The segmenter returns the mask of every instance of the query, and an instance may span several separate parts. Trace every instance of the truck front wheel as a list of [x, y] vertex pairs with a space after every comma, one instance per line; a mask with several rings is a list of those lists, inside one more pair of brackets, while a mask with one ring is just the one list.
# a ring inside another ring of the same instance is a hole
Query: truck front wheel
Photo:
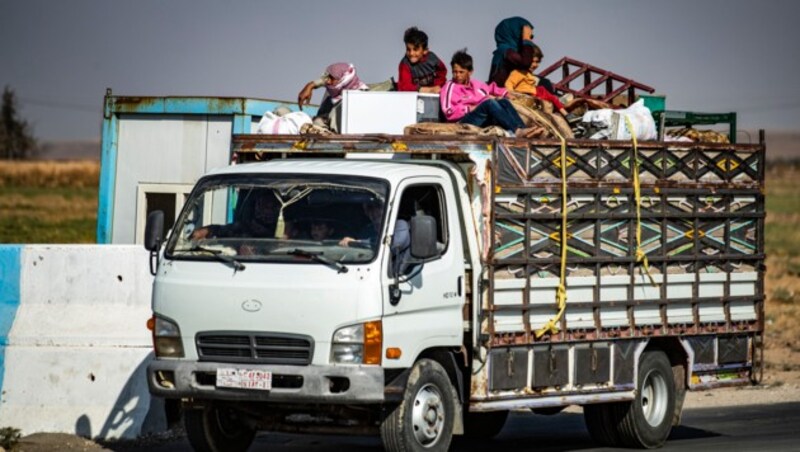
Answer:
[[456, 409], [455, 400], [456, 395], [446, 372], [440, 364], [430, 359], [422, 359], [415, 364], [410, 373], [402, 401], [399, 405], [392, 407], [381, 423], [381, 437], [386, 450], [392, 452], [431, 451], [447, 451], [451, 442]]
[[239, 451], [246, 451], [253, 442], [255, 435], [255, 430], [245, 425], [235, 410], [211, 404], [202, 408], [185, 409], [184, 417], [186, 433], [190, 443], [195, 451], [210, 452], [228, 451], [232, 452]]
[[584, 415], [587, 427], [592, 437], [605, 445], [650, 448], [660, 447], [670, 434], [675, 407], [676, 392], [671, 365], [665, 354], [659, 351], [650, 351], [642, 354], [638, 371], [637, 397], [631, 402], [598, 404], [584, 406]]

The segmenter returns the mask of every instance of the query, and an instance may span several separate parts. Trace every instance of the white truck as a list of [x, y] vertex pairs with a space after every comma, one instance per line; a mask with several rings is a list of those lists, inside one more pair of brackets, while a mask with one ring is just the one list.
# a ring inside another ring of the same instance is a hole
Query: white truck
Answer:
[[447, 450], [454, 434], [488, 438], [500, 432], [510, 410], [556, 413], [568, 405], [581, 405], [591, 437], [606, 445], [652, 448], [662, 445], [680, 418], [685, 391], [757, 382], [762, 370], [764, 311], [764, 146], [572, 140], [564, 142], [481, 137], [376, 135], [320, 137], [234, 135], [235, 165], [208, 173], [196, 183], [172, 229], [163, 241], [163, 216], [157, 211], [148, 217], [145, 240], [154, 274], [152, 330], [156, 357], [147, 370], [151, 394], [182, 401], [188, 438], [196, 450], [247, 450], [258, 431], [379, 434], [390, 451]]

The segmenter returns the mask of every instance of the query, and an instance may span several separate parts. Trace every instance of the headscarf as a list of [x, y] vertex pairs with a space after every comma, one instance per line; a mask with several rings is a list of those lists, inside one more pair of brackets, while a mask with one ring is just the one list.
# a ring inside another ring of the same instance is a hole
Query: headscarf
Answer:
[[526, 25], [533, 28], [532, 24], [526, 19], [517, 16], [502, 20], [495, 28], [495, 39], [497, 47], [493, 54], [491, 65], [492, 69], [502, 65], [507, 50], [511, 49], [519, 51], [520, 47], [522, 32], [522, 27]]
[[335, 85], [325, 85], [328, 94], [334, 102], [340, 100], [342, 91], [347, 90], [358, 90], [367, 89], [367, 85], [360, 81], [356, 73], [356, 69], [352, 64], [343, 62], [331, 64], [327, 67], [323, 76], [329, 76], [338, 81]]

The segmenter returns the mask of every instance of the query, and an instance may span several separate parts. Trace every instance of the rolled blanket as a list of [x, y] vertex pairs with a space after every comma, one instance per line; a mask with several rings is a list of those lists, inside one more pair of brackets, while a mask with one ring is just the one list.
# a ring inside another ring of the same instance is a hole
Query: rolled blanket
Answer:
[[404, 134], [409, 135], [461, 135], [466, 136], [470, 135], [491, 136], [506, 136], [506, 132], [502, 128], [495, 126], [483, 128], [469, 124], [453, 123], [433, 123], [428, 122], [424, 123], [417, 123], [404, 127]]
[[566, 120], [560, 114], [554, 113], [549, 113], [536, 109], [530, 108], [512, 99], [512, 104], [519, 115], [527, 127], [534, 127], [538, 126], [544, 128], [545, 134], [541, 138], [557, 138], [558, 136], [555, 132], [557, 131], [563, 138], [568, 139], [573, 138], [574, 134]]

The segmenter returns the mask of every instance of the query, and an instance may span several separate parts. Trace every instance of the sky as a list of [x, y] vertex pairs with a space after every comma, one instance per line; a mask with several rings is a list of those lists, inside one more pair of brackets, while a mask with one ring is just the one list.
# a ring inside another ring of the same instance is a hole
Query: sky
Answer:
[[[304, 84], [318, 76], [328, 64], [340, 61], [354, 62], [361, 79], [369, 83], [397, 77], [397, 66], [404, 53], [403, 30], [414, 25], [429, 33], [431, 50], [447, 63], [456, 50], [466, 47], [475, 60], [475, 77], [486, 80], [494, 46], [493, 29], [502, 18], [521, 15], [534, 24], [535, 41], [544, 51], [543, 69], [566, 55], [657, 88], [655, 93], [665, 95], [667, 109], [703, 112], [738, 112], [739, 128], [800, 131], [800, 2], [792, 0], [569, 0], [548, 1], [466, 0], [385, 1], [367, 0], [308, 1], [202, 0], [0, 0], [0, 84], [16, 91], [21, 114], [33, 127], [35, 136], [42, 141], [99, 139], [104, 95], [107, 87], [117, 95], [146, 96], [226, 96], [293, 101]], [[312, 101], [320, 102], [320, 91]]]

